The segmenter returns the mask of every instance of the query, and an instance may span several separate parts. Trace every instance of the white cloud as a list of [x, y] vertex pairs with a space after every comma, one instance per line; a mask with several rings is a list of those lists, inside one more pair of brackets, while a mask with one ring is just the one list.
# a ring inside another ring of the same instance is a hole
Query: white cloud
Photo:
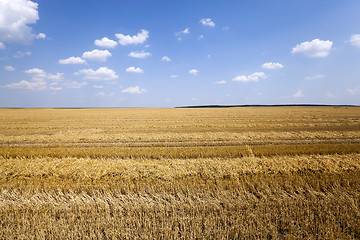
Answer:
[[24, 80], [19, 82], [6, 85], [5, 87], [11, 89], [15, 89], [32, 90], [39, 90], [37, 91], [45, 90], [47, 86], [45, 85], [47, 85], [46, 81], [33, 81], [31, 82], [29, 81]]
[[111, 92], [107, 94], [105, 92], [101, 91], [95, 94], [96, 97], [106, 97], [104, 96], [110, 97], [114, 96], [114, 92]]
[[190, 33], [189, 28], [184, 29], [186, 30], [180, 31], [175, 33], [176, 36], [183, 34], [189, 34]]
[[210, 19], [212, 18], [202, 18], [200, 21], [200, 23], [206, 26], [215, 27], [215, 23]]
[[196, 75], [197, 75], [199, 71], [196, 69], [191, 69], [190, 71], [189, 69], [189, 74]]
[[227, 82], [225, 80], [221, 80], [221, 81], [214, 82], [214, 84], [225, 84]]
[[334, 98], [335, 97], [332, 92], [327, 92], [326, 95], [328, 98]]
[[96, 40], [95, 39], [94, 44], [97, 46], [105, 48], [115, 48], [113, 47], [117, 46], [117, 42], [106, 37], [105, 37], [100, 40]]
[[54, 74], [49, 74], [47, 75], [47, 79], [55, 81], [61, 81], [63, 78], [63, 73], [58, 73]]
[[360, 87], [356, 87], [354, 88], [348, 88], [347, 91], [350, 95], [357, 95], [360, 91]]
[[62, 90], [62, 87], [49, 87], [49, 90], [55, 91], [59, 91]]
[[86, 62], [85, 60], [79, 57], [70, 57], [66, 59], [61, 59], [59, 60], [59, 64], [82, 64]]
[[302, 94], [302, 90], [298, 90], [297, 92], [293, 94], [293, 97], [296, 98], [304, 97], [303, 92]]
[[165, 61], [170, 62], [171, 60], [168, 56], [164, 56], [163, 58], [162, 56], [162, 61]]
[[136, 51], [135, 52], [131, 52], [127, 55], [134, 58], [145, 58], [151, 56], [152, 54], [148, 52], [140, 51], [142, 52]]
[[143, 71], [140, 67], [134, 68], [136, 67], [130, 67], [126, 69], [126, 72], [139, 73], [143, 73]]
[[131, 35], [115, 34], [115, 36], [119, 39], [119, 43], [122, 45], [139, 44], [141, 44], [145, 42], [149, 36], [149, 32], [147, 30], [141, 29], [141, 30], [137, 35], [129, 36]]
[[356, 34], [352, 35], [352, 36], [350, 40], [350, 42], [352, 45], [357, 47], [360, 48], [360, 34]]
[[84, 52], [82, 56], [82, 58], [100, 62], [104, 62], [108, 59], [107, 58], [111, 56], [111, 53], [107, 50], [100, 50], [96, 49], [90, 52]]
[[25, 44], [30, 42], [35, 38], [35, 34], [32, 33], [32, 29], [28, 24], [35, 24], [39, 18], [38, 11], [38, 4], [34, 2], [27, 0], [0, 0], [0, 14], [1, 18], [0, 23], [0, 40], [6, 42], [17, 43], [21, 43]]
[[236, 76], [236, 77], [232, 79], [232, 81], [247, 82], [249, 81], [247, 77], [248, 76], [242, 75], [238, 75], [240, 76]]
[[180, 76], [178, 75], [171, 75], [170, 78], [178, 78]]
[[41, 69], [35, 68], [31, 68], [33, 69], [29, 69], [25, 71], [25, 73], [30, 74], [45, 74], [45, 71]]
[[15, 68], [12, 66], [4, 66], [4, 69], [7, 71], [15, 71]]
[[243, 82], [256, 82], [260, 79], [266, 79], [267, 77], [265, 73], [263, 72], [256, 72], [252, 74], [247, 76], [244, 75], [240, 75], [232, 79], [232, 81]]
[[293, 54], [298, 53], [302, 53], [306, 56], [312, 58], [322, 58], [328, 56], [333, 44], [330, 40], [325, 41], [317, 39], [315, 39], [311, 41], [312, 42], [307, 41], [300, 44], [293, 48], [292, 51]]
[[105, 88], [101, 85], [94, 85], [93, 88], [98, 89], [102, 89]]
[[102, 97], [106, 95], [103, 91], [99, 92], [94, 95], [97, 97]]
[[204, 38], [204, 37], [205, 36], [201, 35], [197, 38], [200, 40]]
[[140, 87], [138, 86], [134, 86], [136, 87], [130, 87], [123, 90], [122, 89], [122, 93], [138, 94], [146, 93], [147, 92], [146, 89], [140, 89]]
[[64, 84], [63, 85], [68, 88], [75, 89], [77, 89], [82, 88], [82, 87], [87, 85], [87, 82], [83, 81], [85, 82], [71, 81], [67, 81], [69, 82], [64, 82]]
[[6, 48], [4, 44], [5, 43], [0, 42], [0, 49], [2, 50]]
[[[46, 73], [44, 70], [36, 68], [32, 68], [34, 69], [29, 69], [24, 72], [31, 75], [32, 75], [32, 79], [30, 81], [24, 80], [14, 83], [6, 85], [5, 87], [12, 89], [36, 90], [38, 91], [49, 90], [55, 90], [57, 91], [63, 89], [59, 86], [57, 86], [59, 83], [63, 78], [63, 73], [55, 73], [57, 74]], [[49, 79], [52, 82], [48, 82]]]
[[227, 31], [231, 28], [227, 26], [225, 27], [223, 27], [222, 29], [223, 31]]
[[280, 64], [280, 63], [268, 62], [266, 63], [265, 63], [261, 66], [263, 69], [267, 69], [271, 70], [280, 69], [284, 68], [284, 65]]
[[322, 74], [316, 74], [318, 75], [310, 76], [306, 77], [305, 80], [314, 80], [321, 79], [327, 76]]
[[32, 75], [32, 80], [37, 81], [43, 81], [48, 80], [57, 81], [61, 81], [63, 78], [63, 73], [55, 73], [57, 74], [46, 73], [44, 70], [36, 68], [32, 68], [34, 69], [29, 69], [24, 72]]
[[73, 74], [76, 75], [84, 75], [83, 78], [85, 80], [100, 80], [98, 81], [107, 80], [113, 80], [118, 78], [118, 76], [113, 70], [106, 67], [101, 67], [96, 70], [90, 69], [82, 69], [75, 73]]
[[44, 33], [39, 33], [36, 37], [36, 39], [46, 39], [46, 34]]
[[18, 51], [17, 51], [13, 57], [16, 58], [21, 58], [25, 56], [30, 56], [32, 53], [29, 51], [24, 52]]

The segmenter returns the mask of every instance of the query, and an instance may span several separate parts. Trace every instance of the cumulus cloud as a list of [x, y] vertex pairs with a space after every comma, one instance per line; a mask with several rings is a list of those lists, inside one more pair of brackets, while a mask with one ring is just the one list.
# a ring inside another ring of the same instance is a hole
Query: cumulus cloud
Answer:
[[102, 89], [105, 88], [101, 85], [94, 85], [93, 88], [98, 89]]
[[33, 69], [29, 69], [25, 71], [25, 73], [30, 74], [45, 74], [45, 71], [41, 69], [35, 68], [31, 68]]
[[142, 52], [136, 51], [132, 52], [131, 52], [127, 55], [134, 58], [144, 58], [148, 57], [152, 55], [150, 52], [148, 52], [140, 51]]
[[308, 57], [313, 58], [322, 58], [328, 56], [332, 47], [333, 43], [329, 40], [325, 41], [317, 39], [315, 39], [311, 41], [312, 42], [307, 41], [297, 45], [292, 50], [293, 54], [297, 53], [301, 53]]
[[264, 69], [273, 70], [277, 69], [281, 69], [284, 68], [284, 65], [280, 64], [281, 63], [268, 62], [266, 63], [264, 63], [261, 67]]
[[73, 89], [77, 89], [82, 88], [82, 87], [87, 85], [87, 82], [83, 81], [85, 82], [71, 81], [66, 81], [68, 82], [64, 82], [63, 85], [68, 88]]
[[55, 81], [61, 81], [63, 78], [63, 73], [58, 73], [54, 74], [49, 74], [47, 75], [47, 79]]
[[136, 67], [130, 67], [126, 69], [126, 72], [139, 73], [143, 73], [143, 71], [140, 67], [134, 68]]
[[0, 3], [0, 14], [1, 18], [0, 23], [0, 40], [5, 42], [26, 44], [32, 41], [36, 37], [34, 33], [33, 35], [32, 29], [28, 24], [35, 24], [39, 18], [38, 11], [38, 4], [34, 2], [27, 0], [2, 0]]
[[183, 34], [189, 34], [190, 33], [189, 28], [187, 28], [182, 31], [176, 32], [175, 35], [177, 36]]
[[350, 95], [357, 95], [360, 91], [360, 87], [356, 87], [354, 88], [348, 88], [347, 91]]
[[25, 71], [25, 73], [32, 75], [32, 79], [28, 81], [29, 80], [22, 80], [22, 81], [6, 85], [7, 88], [12, 89], [34, 90], [40, 91], [47, 90], [59, 90], [63, 89], [59, 86], [59, 82], [61, 82], [63, 78], [63, 73], [57, 73], [55, 74], [47, 73], [43, 70], [38, 68], [33, 68]]
[[79, 57], [70, 57], [66, 59], [61, 59], [59, 60], [59, 64], [82, 64], [86, 62], [85, 60]]
[[111, 56], [111, 53], [107, 50], [101, 50], [95, 49], [95, 50], [88, 52], [84, 52], [82, 56], [82, 58], [88, 59], [93, 61], [104, 62], [108, 59], [107, 58]]
[[36, 35], [36, 39], [46, 39], [46, 34], [44, 33], [38, 33], [40, 34]]
[[101, 67], [96, 70], [90, 69], [82, 69], [75, 73], [73, 74], [76, 75], [83, 75], [83, 79], [86, 80], [96, 80], [100, 81], [105, 80], [113, 80], [118, 78], [118, 76], [113, 70], [106, 67]]
[[164, 56], [163, 58], [162, 56], [162, 61], [165, 61], [170, 62], [171, 60], [168, 56]]
[[143, 87], [141, 90], [139, 86], [134, 86], [136, 87], [130, 87], [123, 90], [122, 89], [122, 93], [138, 94], [146, 93], [147, 92], [145, 88], [144, 90]]
[[306, 77], [305, 80], [314, 80], [321, 79], [327, 76], [322, 74], [316, 74], [318, 75], [310, 76]]
[[260, 79], [266, 79], [267, 77], [265, 73], [263, 72], [256, 72], [252, 74], [247, 76], [244, 75], [240, 75], [232, 79], [232, 81], [243, 82], [256, 82]]
[[225, 84], [227, 82], [225, 80], [221, 80], [221, 81], [214, 82], [214, 84]]
[[6, 48], [4, 44], [5, 43], [0, 42], [0, 48], [1, 50]]
[[114, 96], [114, 92], [111, 92], [107, 94], [105, 92], [101, 91], [95, 94], [96, 97], [105, 97], [105, 96], [109, 97]]
[[117, 42], [106, 37], [105, 37], [100, 40], [95, 40], [94, 43], [97, 47], [98, 46], [104, 48], [115, 48], [113, 47], [117, 46]]
[[170, 78], [178, 78], [180, 76], [178, 75], [171, 75]]
[[215, 23], [210, 19], [212, 18], [202, 18], [200, 21], [200, 23], [206, 26], [213, 27], [215, 27]]
[[16, 58], [21, 58], [25, 56], [30, 56], [32, 53], [29, 51], [24, 52], [20, 51], [17, 51], [14, 55], [13, 57]]
[[110, 97], [115, 95], [113, 94], [115, 93], [111, 92], [107, 94], [105, 92], [101, 91], [95, 94], [96, 97], [106, 97], [104, 96]]
[[131, 36], [129, 35], [119, 34], [115, 34], [115, 35], [119, 40], [120, 45], [141, 44], [145, 42], [149, 36], [149, 32], [147, 30], [141, 29], [141, 31], [136, 35]]
[[5, 87], [11, 89], [15, 89], [32, 90], [37, 90], [39, 91], [44, 90], [48, 87], [45, 85], [47, 85], [46, 81], [34, 81], [30, 82], [30, 81], [23, 80], [19, 82], [6, 85]]
[[293, 94], [294, 99], [295, 98], [299, 98], [304, 97], [303, 92], [302, 94], [302, 90], [299, 90]]
[[25, 71], [25, 73], [30, 74], [32, 75], [32, 79], [36, 81], [47, 80], [57, 81], [61, 81], [63, 78], [63, 73], [59, 73], [59, 72], [55, 74], [47, 73], [44, 70], [36, 68], [32, 68]]
[[189, 69], [189, 74], [196, 75], [197, 75], [199, 71], [196, 69], [191, 69], [190, 71]]
[[59, 91], [62, 90], [62, 87], [49, 87], [49, 90], [55, 91]]
[[9, 65], [10, 66], [4, 66], [4, 69], [7, 71], [15, 71], [15, 68], [14, 67]]
[[360, 34], [356, 34], [352, 35], [352, 36], [350, 40], [350, 42], [352, 45], [357, 47], [360, 48]]
[[102, 97], [106, 95], [103, 91], [99, 92], [94, 95], [97, 97]]
[[326, 95], [328, 98], [334, 98], [335, 97], [333, 93], [331, 92], [327, 92]]

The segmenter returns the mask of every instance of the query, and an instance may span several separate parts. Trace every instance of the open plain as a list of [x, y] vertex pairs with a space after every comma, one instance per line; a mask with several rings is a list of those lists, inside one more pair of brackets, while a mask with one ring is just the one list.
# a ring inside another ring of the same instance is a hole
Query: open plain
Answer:
[[241, 108], [174, 109], [0, 109], [0, 239], [245, 239], [360, 239], [360, 107], [247, 107]]

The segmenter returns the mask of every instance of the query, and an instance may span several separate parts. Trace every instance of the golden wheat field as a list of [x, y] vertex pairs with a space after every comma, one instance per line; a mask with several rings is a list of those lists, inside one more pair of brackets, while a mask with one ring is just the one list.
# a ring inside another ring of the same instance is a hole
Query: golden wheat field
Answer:
[[0, 239], [360, 239], [360, 107], [250, 107], [246, 108], [160, 109], [0, 109]]

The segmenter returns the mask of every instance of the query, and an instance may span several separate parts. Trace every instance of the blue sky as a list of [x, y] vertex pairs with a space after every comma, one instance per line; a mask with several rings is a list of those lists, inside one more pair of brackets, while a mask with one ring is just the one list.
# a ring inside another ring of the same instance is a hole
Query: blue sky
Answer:
[[353, 0], [288, 1], [284, 0], [269, 1], [265, 0], [231, 1], [164, 1], [66, 0], [0, 0], [0, 107], [170, 107], [188, 105], [227, 104], [282, 104], [305, 103], [340, 104], [360, 104], [360, 2]]

